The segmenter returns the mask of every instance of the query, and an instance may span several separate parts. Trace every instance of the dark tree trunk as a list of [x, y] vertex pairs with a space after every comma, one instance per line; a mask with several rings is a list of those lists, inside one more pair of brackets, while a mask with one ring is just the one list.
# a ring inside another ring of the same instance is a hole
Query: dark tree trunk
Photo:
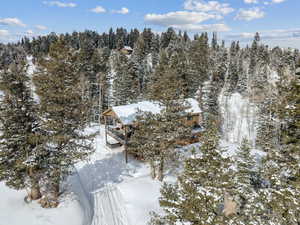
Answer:
[[42, 196], [41, 191], [40, 193], [40, 189], [38, 177], [33, 168], [30, 168], [29, 170], [29, 174], [31, 185], [31, 189], [29, 194], [28, 199], [33, 200], [37, 200], [41, 198]]

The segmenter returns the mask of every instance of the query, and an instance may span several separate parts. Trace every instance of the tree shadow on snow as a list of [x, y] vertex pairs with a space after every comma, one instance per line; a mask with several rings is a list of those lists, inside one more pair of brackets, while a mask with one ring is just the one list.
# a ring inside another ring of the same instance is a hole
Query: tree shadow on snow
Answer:
[[94, 210], [95, 204], [94, 193], [102, 190], [106, 185], [111, 184], [117, 184], [123, 181], [125, 176], [132, 176], [141, 165], [141, 163], [137, 161], [130, 157], [129, 160], [129, 164], [125, 164], [124, 153], [120, 152], [118, 153], [114, 153], [107, 157], [93, 162], [88, 163], [80, 169], [75, 171], [73, 175], [69, 177], [68, 182], [70, 186], [70, 191], [74, 193], [77, 197], [82, 207], [84, 215], [85, 224], [90, 224], [93, 219]]
[[102, 188], [108, 184], [114, 184], [119, 183], [123, 181], [123, 176], [131, 176], [132, 172], [133, 174], [137, 168], [140, 167], [140, 163], [133, 159], [129, 159], [131, 163], [125, 164], [124, 153], [120, 152], [112, 155], [106, 158], [101, 159], [94, 162], [90, 162], [88, 163], [78, 171], [78, 176], [72, 176], [70, 183], [74, 184], [79, 181], [77, 180], [79, 176], [81, 182], [84, 187], [85, 191], [89, 193], [92, 193]]

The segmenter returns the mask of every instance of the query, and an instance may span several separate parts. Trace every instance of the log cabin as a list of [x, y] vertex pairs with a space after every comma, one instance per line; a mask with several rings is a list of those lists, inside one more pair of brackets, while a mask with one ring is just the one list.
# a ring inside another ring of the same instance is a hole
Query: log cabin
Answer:
[[[150, 112], [155, 114], [159, 114], [163, 108], [156, 102], [147, 101], [144, 101], [133, 104], [112, 107], [104, 112], [103, 112], [102, 116], [104, 117], [105, 125], [105, 137], [106, 145], [112, 148], [118, 147], [124, 145], [125, 149], [125, 154], [127, 155], [126, 144], [128, 143], [130, 136], [135, 126], [136, 126], [135, 121], [136, 117], [140, 111], [145, 112]], [[186, 124], [194, 128], [199, 130], [201, 121], [201, 110], [198, 101], [194, 99], [190, 98], [185, 100], [187, 101], [191, 107], [186, 110], [188, 115], [185, 121]], [[110, 137], [110, 140], [107, 139]], [[113, 143], [111, 140], [114, 140]], [[127, 162], [127, 156], [126, 157]]]

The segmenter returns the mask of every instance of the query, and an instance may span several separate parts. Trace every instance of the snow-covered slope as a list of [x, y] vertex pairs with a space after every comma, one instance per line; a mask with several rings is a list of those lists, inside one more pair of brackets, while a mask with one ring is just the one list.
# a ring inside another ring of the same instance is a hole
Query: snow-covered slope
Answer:
[[253, 146], [254, 144], [255, 146], [256, 134], [257, 108], [255, 104], [250, 102], [249, 97], [243, 97], [240, 93], [235, 93], [231, 95], [226, 95], [222, 92], [219, 98], [219, 102], [220, 106], [223, 124], [223, 137], [227, 142], [232, 143], [239, 144], [245, 138], [249, 140]]

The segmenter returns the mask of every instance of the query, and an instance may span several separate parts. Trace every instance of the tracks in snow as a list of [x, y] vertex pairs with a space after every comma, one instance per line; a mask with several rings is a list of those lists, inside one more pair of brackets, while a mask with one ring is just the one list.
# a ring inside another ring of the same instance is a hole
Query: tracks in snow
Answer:
[[93, 193], [94, 197], [94, 217], [92, 225], [131, 225], [126, 209], [124, 200], [121, 193], [117, 187], [111, 184], [105, 187], [99, 191]]

